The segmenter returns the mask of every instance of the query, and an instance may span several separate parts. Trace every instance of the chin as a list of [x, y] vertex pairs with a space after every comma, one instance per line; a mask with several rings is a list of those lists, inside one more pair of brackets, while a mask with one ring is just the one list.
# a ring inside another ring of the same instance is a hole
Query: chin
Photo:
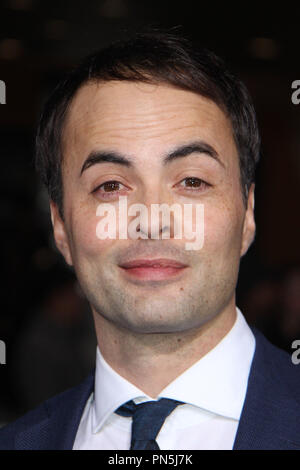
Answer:
[[149, 320], [145, 319], [144, 322], [141, 318], [138, 323], [135, 321], [130, 322], [127, 319], [126, 324], [121, 325], [133, 333], [138, 334], [160, 334], [164, 333], [166, 334], [183, 333], [199, 327], [199, 317], [196, 322], [191, 321], [189, 322], [185, 321], [183, 322], [179, 320], [175, 323], [173, 318], [168, 321], [160, 319], [154, 320], [156, 319]]

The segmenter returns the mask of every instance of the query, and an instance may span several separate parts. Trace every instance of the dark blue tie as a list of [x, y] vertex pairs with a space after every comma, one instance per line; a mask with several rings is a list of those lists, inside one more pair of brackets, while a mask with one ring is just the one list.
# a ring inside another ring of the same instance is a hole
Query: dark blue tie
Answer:
[[161, 428], [166, 418], [178, 405], [182, 405], [184, 402], [163, 398], [157, 401], [150, 401], [142, 403], [136, 405], [132, 400], [119, 407], [115, 412], [120, 415], [128, 417], [131, 416], [133, 420], [132, 422], [131, 443], [130, 450], [158, 450], [160, 449], [155, 439]]

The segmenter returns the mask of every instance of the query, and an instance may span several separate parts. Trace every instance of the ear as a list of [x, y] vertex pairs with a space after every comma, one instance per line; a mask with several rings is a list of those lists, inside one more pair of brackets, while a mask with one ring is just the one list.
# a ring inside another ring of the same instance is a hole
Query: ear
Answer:
[[256, 228], [254, 216], [254, 210], [255, 200], [254, 195], [255, 185], [256, 184], [252, 183], [249, 190], [247, 208], [245, 215], [243, 228], [242, 241], [241, 247], [240, 256], [243, 256], [247, 251], [253, 242], [254, 241]]
[[50, 205], [51, 219], [52, 223], [55, 242], [58, 249], [63, 256], [66, 262], [71, 266], [73, 265], [70, 248], [69, 246], [69, 242], [64, 222], [61, 217], [57, 205], [52, 201], [50, 201]]

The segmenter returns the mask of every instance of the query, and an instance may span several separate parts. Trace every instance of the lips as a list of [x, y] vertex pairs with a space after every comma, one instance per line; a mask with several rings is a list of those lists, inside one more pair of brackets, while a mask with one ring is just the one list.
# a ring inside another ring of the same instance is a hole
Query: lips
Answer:
[[160, 259], [142, 259], [134, 260], [121, 264], [120, 266], [127, 275], [129, 279], [133, 279], [145, 281], [159, 281], [171, 279], [175, 277], [180, 275], [188, 266], [173, 259], [158, 258]]
[[177, 261], [171, 259], [167, 259], [161, 258], [159, 259], [155, 259], [151, 260], [143, 259], [135, 260], [125, 263], [122, 264], [121, 267], [126, 269], [139, 268], [145, 267], [146, 268], [179, 268], [177, 269], [183, 268], [187, 266]]

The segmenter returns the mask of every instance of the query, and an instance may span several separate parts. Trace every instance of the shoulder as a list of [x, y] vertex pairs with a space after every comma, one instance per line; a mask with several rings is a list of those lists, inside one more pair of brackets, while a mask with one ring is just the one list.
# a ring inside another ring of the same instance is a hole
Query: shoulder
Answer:
[[0, 429], [0, 450], [11, 450], [15, 448], [15, 438], [17, 434], [25, 430], [29, 427], [33, 427], [45, 419], [47, 419], [47, 413], [46, 402], [40, 405], [36, 408], [28, 412], [13, 422], [6, 425]]
[[300, 385], [300, 364], [296, 365], [292, 360], [292, 349], [290, 354], [274, 345], [265, 338], [261, 332], [253, 328], [252, 330], [255, 336], [256, 342], [255, 354], [253, 359], [249, 379], [249, 386], [251, 390], [262, 395], [267, 399], [273, 403], [278, 402], [285, 403], [286, 409], [289, 409], [293, 418], [297, 415], [300, 423], [300, 397], [299, 393]]
[[291, 385], [300, 385], [300, 364], [298, 365], [293, 362], [292, 357], [293, 349], [290, 354], [274, 345], [260, 332], [256, 329], [252, 328], [256, 341], [256, 348], [253, 361], [260, 362], [262, 369], [267, 369], [273, 379], [284, 379], [284, 383], [287, 383]]
[[252, 328], [256, 341], [255, 351], [248, 380], [248, 386], [235, 442], [234, 449], [259, 450], [273, 450], [300, 449], [300, 398], [299, 394], [300, 380], [300, 366], [293, 364], [291, 355], [270, 343], [258, 330]]
[[18, 448], [17, 442], [22, 436], [22, 448], [46, 448], [51, 442], [59, 441], [64, 442], [67, 448], [67, 443], [72, 441], [73, 434], [75, 434], [86, 402], [93, 389], [94, 383], [94, 371], [82, 383], [55, 396], [49, 399], [34, 409], [28, 412], [15, 421], [6, 425], [0, 429], [0, 450], [12, 450]]

